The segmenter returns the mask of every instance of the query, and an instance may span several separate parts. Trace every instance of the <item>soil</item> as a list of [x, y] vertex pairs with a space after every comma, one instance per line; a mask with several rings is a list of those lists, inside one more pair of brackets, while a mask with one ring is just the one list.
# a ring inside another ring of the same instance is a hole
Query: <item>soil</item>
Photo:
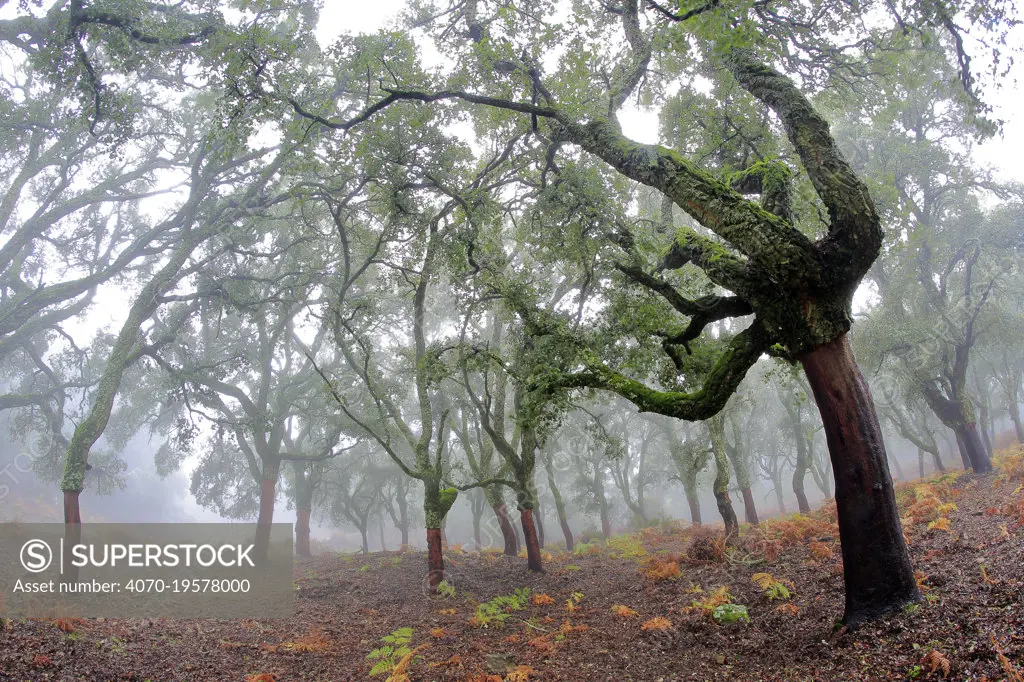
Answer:
[[[411, 647], [423, 646], [409, 662], [410, 680], [751, 680], [1024, 680], [1024, 527], [1024, 493], [1019, 479], [998, 475], [976, 478], [965, 475], [939, 487], [949, 530], [916, 516], [921, 488], [909, 483], [899, 490], [904, 527], [926, 600], [851, 631], [838, 626], [844, 604], [838, 542], [827, 509], [791, 522], [767, 521], [760, 530], [743, 527], [744, 537], [722, 557], [720, 544], [703, 534], [704, 554], [690, 548], [695, 532], [669, 525], [615, 540], [605, 547], [583, 545], [577, 555], [546, 549], [544, 574], [528, 572], [525, 559], [447, 548], [445, 562], [454, 596], [427, 595], [425, 552], [322, 556], [296, 561], [297, 605], [293, 617], [269, 620], [91, 620], [68, 623], [49, 620], [3, 620], [0, 629], [0, 680], [220, 680], [237, 682], [387, 680], [387, 672], [370, 678], [370, 654], [391, 631], [412, 627]], [[747, 606], [750, 622], [724, 624], [689, 606], [726, 585], [734, 603]], [[528, 587], [532, 599], [523, 609], [501, 612], [505, 622], [471, 623], [479, 603]], [[769, 599], [752, 576], [769, 572], [777, 582], [792, 585], [790, 599]], [[676, 558], [681, 574], [658, 581], [650, 576]], [[669, 621], [668, 629], [642, 629], [655, 616]], [[637, 612], [629, 618], [612, 612], [616, 604]]]

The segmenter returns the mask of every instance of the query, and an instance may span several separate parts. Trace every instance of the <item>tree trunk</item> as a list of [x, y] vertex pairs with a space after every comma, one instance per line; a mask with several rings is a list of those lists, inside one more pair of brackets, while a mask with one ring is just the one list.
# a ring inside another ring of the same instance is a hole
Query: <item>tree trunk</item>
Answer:
[[360, 526], [359, 529], [361, 536], [361, 550], [364, 555], [368, 555], [369, 552], [368, 535], [366, 526]]
[[63, 552], [63, 564], [61, 574], [61, 582], [69, 584], [78, 583], [78, 567], [71, 563], [73, 558], [70, 548], [80, 543], [81, 537], [81, 521], [79, 501], [80, 491], [64, 491], [65, 545], [67, 551]]
[[741, 489], [744, 505], [745, 519], [746, 523], [754, 526], [759, 525], [759, 521], [754, 500], [752, 493], [751, 488], [748, 486]]
[[985, 474], [992, 470], [991, 463], [980, 435], [976, 423], [968, 422], [959, 428], [958, 441], [963, 441], [963, 447], [973, 471], [978, 474]]
[[538, 538], [538, 543], [540, 548], [543, 548], [545, 543], [544, 538], [544, 533], [543, 514], [539, 504], [533, 509], [537, 510], [534, 516]]
[[306, 557], [311, 557], [310, 538], [310, 517], [311, 513], [309, 509], [303, 509], [301, 508], [296, 510], [296, 552], [299, 556]]
[[566, 511], [564, 501], [556, 484], [550, 454], [545, 462], [546, 466], [547, 478], [550, 490], [554, 499], [556, 509], [556, 513], [565, 539], [567, 551], [572, 552], [574, 548], [574, 538], [570, 527], [568, 524]]
[[384, 521], [383, 517], [381, 517], [378, 528], [379, 532], [379, 537], [380, 547], [382, 552], [386, 552], [387, 550], [385, 538]]
[[966, 442], [961, 432], [958, 428], [955, 432], [958, 449], [961, 456], [963, 468], [968, 472], [972, 469], [970, 456], [968, 452]]
[[280, 466], [280, 462], [264, 462], [264, 473], [261, 481], [259, 510], [254, 547], [254, 554], [257, 558], [266, 559], [269, 551], [269, 542], [273, 520], [276, 494], [276, 485]]
[[787, 514], [781, 480], [773, 480], [774, 487], [773, 487], [777, 501], [778, 509], [780, 514], [785, 515]]
[[696, 526], [700, 526], [702, 522], [701, 517], [699, 498], [695, 482], [686, 482], [684, 485], [684, 493], [688, 506], [691, 518], [691, 523]]
[[401, 535], [401, 543], [403, 552], [410, 547], [409, 538], [410, 523], [409, 519], [407, 493], [408, 486], [403, 479], [399, 479], [399, 483], [396, 486], [396, 503], [398, 507], [399, 515], [399, 528]]
[[607, 539], [611, 537], [611, 527], [608, 507], [606, 503], [600, 505], [600, 517], [603, 537]]
[[82, 524], [80, 509], [79, 499], [81, 491], [77, 490], [64, 491], [63, 497], [64, 519], [64, 524]]
[[1018, 443], [1024, 444], [1024, 423], [1022, 423], [1019, 407], [1017, 404], [1009, 405], [1009, 416], [1014, 426]]
[[846, 602], [843, 623], [852, 626], [921, 599], [900, 524], [881, 431], [868, 387], [853, 357], [846, 334], [819, 346], [800, 357], [821, 415], [834, 470], [837, 511], [843, 561]]
[[532, 509], [523, 508], [521, 511], [521, 523], [524, 535], [528, 561], [528, 566], [529, 570], [539, 572], [543, 571], [540, 551], [539, 540]]
[[907, 480], [897, 456], [893, 455], [894, 456], [889, 456], [889, 460], [893, 465], [896, 471], [895, 480]]
[[723, 415], [719, 414], [707, 420], [716, 468], [716, 477], [713, 484], [713, 491], [718, 509], [724, 523], [727, 541], [734, 539], [739, 535], [738, 521], [728, 491], [730, 481], [729, 468], [725, 446], [724, 422]]
[[925, 474], [925, 469], [924, 460], [925, 462], [924, 452], [920, 447], [917, 450], [918, 458], [919, 478], [924, 478]]
[[934, 465], [937, 471], [945, 473], [946, 469], [942, 460], [938, 447], [937, 447], [931, 452], [933, 459]]
[[517, 536], [511, 524], [508, 519], [507, 508], [504, 502], [501, 502], [494, 507], [494, 511], [499, 521], [504, 543], [504, 548], [503, 553], [508, 556], [518, 556], [518, 547]]
[[431, 592], [436, 592], [437, 587], [444, 578], [444, 566], [442, 548], [441, 528], [426, 528], [428, 552], [428, 585]]
[[476, 549], [478, 550], [482, 547], [481, 524], [481, 518], [482, 514], [481, 511], [474, 506], [472, 518], [473, 526], [473, 535]]

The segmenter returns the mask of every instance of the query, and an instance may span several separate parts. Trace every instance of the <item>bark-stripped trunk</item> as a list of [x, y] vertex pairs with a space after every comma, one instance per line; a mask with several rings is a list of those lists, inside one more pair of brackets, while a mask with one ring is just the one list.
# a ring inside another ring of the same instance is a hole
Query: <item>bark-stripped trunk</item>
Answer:
[[821, 415], [833, 465], [846, 594], [846, 604], [843, 622], [852, 625], [900, 608], [908, 603], [921, 599], [900, 524], [881, 431], [867, 384], [854, 360], [846, 334], [819, 346], [800, 357]]
[[504, 543], [503, 553], [508, 556], [518, 556], [518, 541], [517, 536], [508, 518], [507, 511], [507, 507], [503, 501], [493, 507], [495, 514], [498, 519]]
[[751, 525], [759, 525], [759, 519], [757, 514], [755, 502], [752, 493], [751, 488], [748, 486], [741, 489], [744, 504], [745, 522]]
[[431, 592], [435, 592], [437, 587], [444, 578], [444, 564], [443, 560], [441, 528], [427, 528], [426, 530], [428, 553], [428, 585]]
[[533, 510], [524, 507], [521, 511], [521, 523], [524, 535], [527, 553], [528, 565], [529, 570], [539, 572], [543, 570], [542, 566], [538, 534], [535, 524], [535, 520]]

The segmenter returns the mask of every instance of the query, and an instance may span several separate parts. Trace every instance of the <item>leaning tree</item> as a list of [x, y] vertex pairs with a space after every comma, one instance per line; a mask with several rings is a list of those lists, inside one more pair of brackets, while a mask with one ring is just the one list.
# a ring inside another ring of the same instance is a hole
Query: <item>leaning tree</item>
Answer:
[[[682, 373], [705, 370], [702, 387], [692, 392], [664, 390], [616, 370], [585, 346], [555, 384], [611, 390], [633, 401], [641, 409], [689, 420], [705, 420], [721, 410], [750, 367], [767, 352], [802, 365], [820, 411], [834, 468], [846, 591], [845, 622], [852, 625], [920, 598], [899, 522], [881, 431], [868, 388], [854, 359], [848, 339], [853, 294], [883, 245], [881, 223], [866, 186], [845, 160], [830, 134], [828, 124], [794, 80], [797, 75], [805, 87], [853, 82], [867, 77], [869, 62], [893, 25], [926, 33], [933, 26], [952, 34], [965, 88], [973, 88], [973, 76], [955, 19], [959, 10], [980, 11], [997, 30], [1006, 25], [1003, 5], [977, 4], [966, 7], [928, 4], [861, 3], [856, 16], [874, 16], [875, 28], [855, 20], [846, 2], [816, 2], [778, 8], [769, 3], [708, 3], [690, 8], [627, 0], [594, 8], [575, 7], [568, 20], [583, 31], [559, 32], [544, 14], [507, 12], [479, 0], [469, 0], [425, 20], [441, 48], [461, 66], [448, 79], [394, 80], [380, 86], [380, 98], [363, 115], [346, 121], [332, 120], [321, 103], [295, 94], [288, 99], [296, 112], [342, 130], [394, 103], [460, 101], [521, 115], [522, 123], [551, 144], [547, 163], [554, 173], [561, 148], [572, 145], [598, 157], [626, 177], [660, 191], [705, 229], [676, 227], [672, 246], [655, 265], [630, 248], [628, 231], [616, 234], [626, 253], [623, 260], [637, 284], [663, 295], [690, 325], [665, 343]], [[623, 134], [616, 114], [631, 96], [657, 97], [668, 73], [685, 82], [696, 72], [732, 80], [774, 114], [788, 142], [790, 163], [766, 158], [727, 177], [709, 172], [676, 149], [633, 141]], [[710, 368], [687, 368], [686, 346], [714, 321], [751, 317], [746, 327], [706, 344], [718, 350]], [[691, 265], [701, 269], [719, 291], [697, 299], [687, 298], [660, 274]], [[816, 196], [821, 221], [807, 225], [793, 212], [793, 171], [804, 173]], [[842, 25], [864, 34], [853, 48], [839, 43], [827, 29]], [[544, 68], [556, 63], [558, 76], [547, 76]], [[826, 30], [808, 30], [827, 16]]]

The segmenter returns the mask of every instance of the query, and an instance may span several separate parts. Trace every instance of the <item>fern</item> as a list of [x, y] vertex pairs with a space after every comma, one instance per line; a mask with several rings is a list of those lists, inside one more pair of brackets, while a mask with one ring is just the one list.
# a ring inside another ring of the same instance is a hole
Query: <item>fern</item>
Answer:
[[375, 662], [369, 673], [371, 677], [394, 672], [399, 665], [404, 663], [407, 668], [415, 651], [409, 646], [413, 637], [413, 627], [401, 627], [391, 633], [380, 638], [383, 645], [374, 649], [366, 656], [366, 660]]
[[768, 573], [763, 572], [752, 575], [752, 581], [760, 587], [763, 591], [765, 596], [770, 600], [784, 600], [789, 599], [792, 595], [793, 583], [785, 579], [780, 580]]

